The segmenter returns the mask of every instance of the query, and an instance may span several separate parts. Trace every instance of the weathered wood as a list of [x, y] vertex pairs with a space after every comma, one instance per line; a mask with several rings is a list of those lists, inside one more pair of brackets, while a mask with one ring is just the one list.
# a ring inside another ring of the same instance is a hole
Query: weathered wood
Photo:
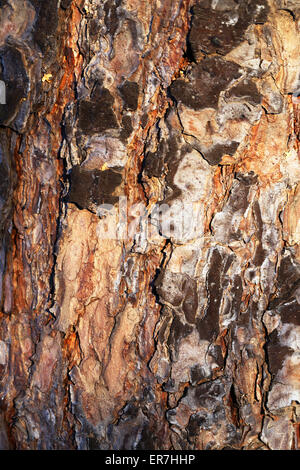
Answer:
[[0, 0], [0, 78], [6, 85], [6, 104], [0, 104], [1, 311], [0, 316], [0, 449], [291, 449], [299, 448], [300, 404], [299, 345], [300, 339], [300, 228], [299, 101], [300, 85], [300, 6], [298, 0], [163, 0], [51, 0]]

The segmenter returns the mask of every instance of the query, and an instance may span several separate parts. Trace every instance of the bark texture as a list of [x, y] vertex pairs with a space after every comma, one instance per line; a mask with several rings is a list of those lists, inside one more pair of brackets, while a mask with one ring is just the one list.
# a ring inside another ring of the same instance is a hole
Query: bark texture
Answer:
[[[300, 0], [0, 0], [0, 79], [6, 83], [7, 104], [0, 106], [1, 313], [0, 318], [0, 445], [2, 449], [288, 449], [300, 448], [300, 167], [299, 163], [300, 91]], [[127, 236], [107, 240], [98, 234], [114, 223], [115, 211], [100, 215], [97, 209], [101, 203], [116, 205], [120, 196], [126, 196], [129, 221], [133, 220], [138, 202], [147, 208]], [[178, 226], [187, 203], [191, 209], [187, 214], [194, 230], [179, 237], [175, 227], [164, 228], [160, 221], [154, 237], [145, 237], [141, 228], [159, 202]]]

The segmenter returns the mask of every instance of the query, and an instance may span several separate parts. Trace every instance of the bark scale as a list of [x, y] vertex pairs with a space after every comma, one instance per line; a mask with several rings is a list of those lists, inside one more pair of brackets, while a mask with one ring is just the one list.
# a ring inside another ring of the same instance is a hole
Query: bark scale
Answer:
[[[19, 449], [299, 449], [300, 409], [299, 341], [300, 335], [300, 243], [299, 86], [300, 9], [298, 0], [201, 0], [52, 0], [0, 0], [0, 78], [6, 86], [6, 104], [0, 104], [1, 300], [0, 327], [0, 448]], [[126, 212], [129, 229], [113, 238], [103, 236]], [[110, 203], [111, 209], [104, 214], [98, 206]], [[120, 209], [120, 197], [127, 205]]]

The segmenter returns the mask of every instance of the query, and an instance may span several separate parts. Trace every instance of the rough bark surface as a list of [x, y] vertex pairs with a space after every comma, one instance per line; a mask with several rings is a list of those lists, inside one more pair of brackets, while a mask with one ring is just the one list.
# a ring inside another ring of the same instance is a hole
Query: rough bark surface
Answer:
[[[0, 260], [1, 282], [0, 344], [0, 449], [292, 449], [300, 447], [300, 167], [299, 162], [300, 0], [0, 0], [0, 79], [6, 84], [7, 104], [0, 106]], [[129, 220], [134, 219], [138, 202], [147, 209], [125, 237], [106, 239], [98, 235], [114, 223], [115, 211], [100, 215], [97, 209], [102, 203], [117, 205], [120, 196], [126, 196]], [[154, 236], [144, 237], [142, 228], [158, 202], [171, 212], [176, 225], [167, 229], [159, 222]], [[187, 203], [194, 230], [180, 235], [176, 231]]]

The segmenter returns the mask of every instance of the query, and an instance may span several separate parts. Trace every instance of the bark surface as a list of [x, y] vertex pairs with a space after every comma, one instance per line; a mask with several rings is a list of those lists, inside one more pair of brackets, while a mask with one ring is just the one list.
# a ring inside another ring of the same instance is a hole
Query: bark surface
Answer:
[[[6, 88], [6, 104], [0, 104], [0, 267], [1, 281], [0, 350], [0, 449], [291, 449], [300, 448], [300, 175], [299, 152], [300, 120], [300, 0], [0, 0], [0, 77]], [[103, 236], [126, 212], [129, 228], [114, 238]], [[99, 213], [100, 204], [110, 204], [112, 209]], [[178, 231], [184, 217], [188, 230]], [[174, 224], [164, 223], [171, 216]], [[119, 201], [127, 201], [122, 210]]]

